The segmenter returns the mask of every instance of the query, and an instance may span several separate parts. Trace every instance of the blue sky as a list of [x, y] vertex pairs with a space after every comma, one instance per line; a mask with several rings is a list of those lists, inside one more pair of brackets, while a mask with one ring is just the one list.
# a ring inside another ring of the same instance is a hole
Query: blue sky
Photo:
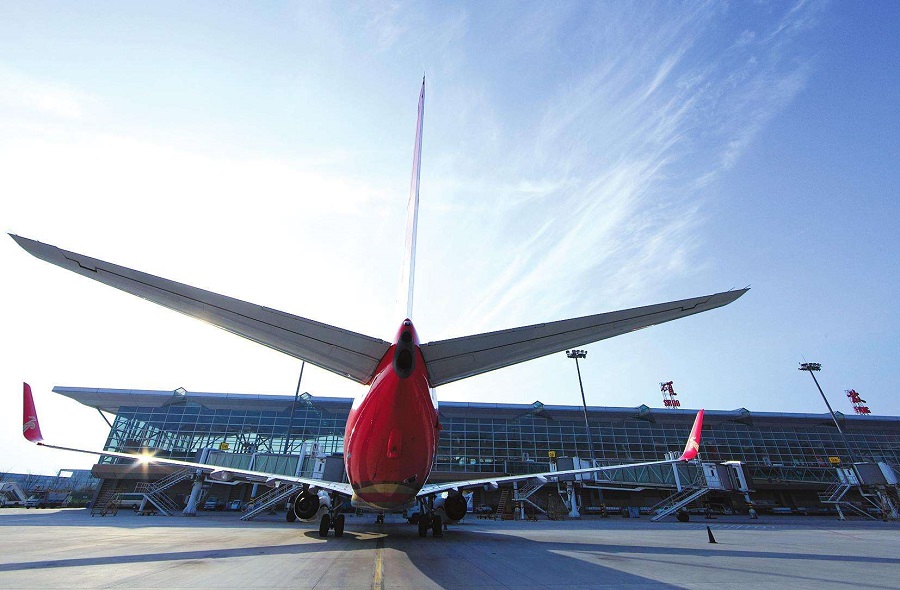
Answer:
[[[751, 285], [750, 293], [726, 308], [588, 346], [582, 375], [591, 405], [661, 407], [659, 382], [673, 380], [684, 407], [820, 413], [824, 409], [810, 379], [795, 369], [804, 358], [823, 363], [821, 382], [836, 409], [852, 412], [843, 390], [856, 388], [876, 414], [900, 415], [891, 380], [898, 351], [898, 199], [900, 7], [892, 2], [658, 3], [258, 3], [248, 4], [6, 3], [0, 10], [0, 216], [9, 232], [384, 339], [391, 338], [399, 321], [394, 303], [400, 269], [418, 86], [427, 71], [415, 322], [426, 341], [684, 298]], [[97, 413], [49, 392], [54, 385], [293, 394], [300, 362], [38, 261], [7, 240], [0, 250], [7, 283], [0, 296], [3, 338], [0, 386], [11, 410], [2, 415], [0, 470], [46, 472], [90, 464], [92, 459], [40, 451], [19, 441], [21, 381], [34, 385], [45, 435], [73, 444], [101, 446], [108, 429]], [[439, 399], [576, 405], [580, 400], [574, 366], [561, 354], [439, 388]], [[314, 395], [354, 396], [360, 386], [311, 368], [302, 387]]]

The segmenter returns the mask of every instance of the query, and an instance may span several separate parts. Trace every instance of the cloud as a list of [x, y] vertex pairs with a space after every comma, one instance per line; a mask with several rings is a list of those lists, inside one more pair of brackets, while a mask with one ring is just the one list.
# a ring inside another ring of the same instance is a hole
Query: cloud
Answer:
[[[479, 223], [486, 235], [480, 248], [489, 249], [502, 264], [483, 273], [469, 272], [477, 299], [454, 329], [470, 324], [475, 331], [565, 317], [575, 313], [651, 303], [666, 283], [679, 282], [706, 265], [701, 256], [702, 190], [739, 159], [765, 125], [801, 91], [812, 68], [797, 37], [813, 20], [802, 2], [774, 18], [759, 18], [758, 34], [746, 30], [736, 36], [722, 29], [729, 16], [726, 9], [687, 10], [657, 17], [602, 15], [611, 19], [590, 41], [574, 46], [573, 52], [596, 56], [580, 62], [581, 71], [559, 74], [544, 103], [544, 117], [521, 134], [500, 114], [487, 127], [494, 127], [508, 165], [489, 174], [475, 172], [478, 156], [471, 156], [472, 170], [468, 176], [459, 169], [471, 165], [463, 158], [448, 162], [458, 188], [469, 187], [471, 195], [492, 195], [493, 208], [464, 198], [462, 202], [480, 212]], [[556, 38], [579, 39], [579, 32], [561, 28], [553, 32]], [[536, 302], [544, 310], [541, 318], [532, 317]], [[548, 45], [546, 29], [536, 43]], [[586, 17], [583, 27], [593, 26]]]
[[94, 97], [59, 83], [51, 83], [27, 76], [7, 67], [0, 65], [0, 112], [18, 116], [23, 114], [55, 117], [61, 119], [81, 119], [90, 107], [97, 102]]

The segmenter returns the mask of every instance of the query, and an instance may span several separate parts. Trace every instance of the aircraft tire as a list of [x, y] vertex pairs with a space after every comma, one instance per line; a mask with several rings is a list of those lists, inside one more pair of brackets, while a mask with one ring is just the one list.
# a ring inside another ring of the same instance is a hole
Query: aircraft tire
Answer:
[[319, 529], [319, 533], [320, 537], [327, 537], [329, 529], [331, 525], [331, 520], [330, 515], [326, 513], [322, 515], [320, 522]]
[[419, 519], [418, 526], [419, 537], [426, 537], [430, 523], [428, 518], [423, 517]]
[[432, 520], [433, 536], [436, 537], [443, 537], [443, 523], [441, 518], [439, 515], [435, 515]]
[[333, 525], [335, 537], [341, 537], [343, 536], [345, 520], [345, 514], [339, 514], [335, 516]]

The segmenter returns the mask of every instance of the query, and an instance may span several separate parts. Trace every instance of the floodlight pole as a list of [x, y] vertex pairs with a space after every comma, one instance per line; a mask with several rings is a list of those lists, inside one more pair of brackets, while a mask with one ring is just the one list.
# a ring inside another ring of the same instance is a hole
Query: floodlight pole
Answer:
[[287, 432], [285, 437], [284, 448], [284, 454], [286, 455], [290, 454], [290, 447], [289, 447], [291, 432], [294, 423], [294, 419], [297, 401], [300, 394], [300, 389], [302, 381], [302, 378], [305, 366], [305, 361], [302, 360], [300, 372], [293, 402], [291, 408], [289, 423]]
[[854, 454], [848, 438], [843, 431], [830, 404], [827, 399], [815, 375], [816, 372], [821, 370], [821, 363], [808, 363], [800, 363], [799, 371], [807, 371], [811, 375], [820, 394], [827, 407], [837, 429], [846, 447], [852, 466], [856, 461]]
[[581, 395], [583, 403], [583, 409], [589, 449], [591, 465], [593, 466], [593, 462], [595, 458], [591, 432], [588, 419], [588, 415], [582, 379], [580, 372], [579, 359], [585, 359], [588, 351], [582, 350], [567, 350], [566, 354], [568, 358], [575, 359], [578, 376]]

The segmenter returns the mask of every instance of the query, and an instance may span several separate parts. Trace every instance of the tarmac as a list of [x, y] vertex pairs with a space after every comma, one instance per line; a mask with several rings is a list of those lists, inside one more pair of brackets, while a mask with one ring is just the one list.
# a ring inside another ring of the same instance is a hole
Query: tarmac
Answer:
[[[840, 522], [831, 517], [761, 516], [758, 521], [735, 515], [710, 520], [694, 516], [687, 522], [591, 517], [579, 520], [525, 522], [481, 520], [471, 517], [449, 527], [442, 538], [420, 538], [416, 528], [389, 514], [384, 525], [376, 525], [374, 515], [348, 516], [344, 538], [320, 538], [315, 523], [286, 523], [282, 513], [241, 523], [238, 513], [202, 513], [196, 518], [145, 516], [122, 510], [117, 516], [93, 517], [84, 509], [27, 510], [20, 508], [0, 508], [0, 589], [63, 588], [100, 588], [381, 589], [564, 588], [568, 590], [603, 588], [815, 588], [900, 588], [900, 523], [856, 520]], [[707, 526], [717, 543], [710, 543]]]

